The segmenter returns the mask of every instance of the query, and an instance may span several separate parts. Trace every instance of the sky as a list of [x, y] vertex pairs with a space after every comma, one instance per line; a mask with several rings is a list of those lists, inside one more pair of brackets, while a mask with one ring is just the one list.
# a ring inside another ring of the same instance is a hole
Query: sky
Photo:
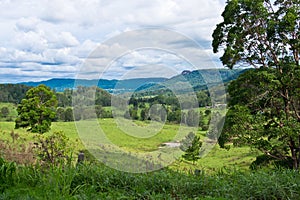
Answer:
[[216, 24], [222, 21], [221, 15], [225, 6], [225, 0], [137, 0], [47, 0], [0, 0], [0, 83], [11, 83], [46, 80], [52, 78], [121, 79], [145, 77], [170, 77], [177, 74], [186, 69], [190, 70], [203, 68], [222, 67], [218, 59], [220, 55], [212, 53], [211, 36]]

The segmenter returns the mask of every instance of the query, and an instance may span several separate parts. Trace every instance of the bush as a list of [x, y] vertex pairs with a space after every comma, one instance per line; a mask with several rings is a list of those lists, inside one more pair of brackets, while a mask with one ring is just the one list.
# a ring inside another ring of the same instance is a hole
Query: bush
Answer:
[[51, 166], [65, 165], [66, 164], [71, 161], [72, 155], [72, 149], [69, 143], [69, 139], [68, 138], [62, 131], [57, 131], [59, 132], [55, 132], [51, 135], [47, 136], [42, 135], [38, 135], [38, 141], [35, 145], [35, 152], [38, 158], [42, 165]]

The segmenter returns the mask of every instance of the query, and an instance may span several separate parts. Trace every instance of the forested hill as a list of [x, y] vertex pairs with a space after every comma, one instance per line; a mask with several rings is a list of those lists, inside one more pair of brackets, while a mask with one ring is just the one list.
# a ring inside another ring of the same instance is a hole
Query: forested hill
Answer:
[[231, 69], [233, 70], [225, 69], [204, 69], [202, 70], [189, 71], [187, 70], [183, 71], [182, 73], [167, 80], [158, 84], [154, 85], [151, 87], [145, 88], [141, 91], [141, 95], [148, 94], [152, 94], [152, 95], [156, 94], [163, 93], [170, 88], [176, 88], [177, 92], [180, 91], [184, 93], [189, 89], [185, 87], [193, 87], [194, 91], [207, 90], [207, 82], [212, 86], [222, 84], [226, 85], [232, 80], [236, 79], [244, 72], [249, 69]]
[[[189, 71], [185, 71], [180, 74], [169, 79], [165, 78], [141, 78], [122, 80], [109, 80], [105, 79], [95, 80], [84, 80], [82, 79], [76, 80], [76, 85], [84, 86], [88, 87], [97, 85], [99, 87], [106, 90], [111, 93], [120, 93], [137, 91], [146, 90], [158, 90], [162, 88], [160, 85], [164, 85], [167, 87], [169, 85], [181, 87], [182, 83], [188, 81], [196, 91], [197, 90], [205, 89], [206, 82], [214, 82], [219, 79], [226, 83], [232, 80], [237, 78], [245, 70], [241, 69], [236, 69], [232, 70], [226, 69], [201, 69], [203, 70]], [[36, 82], [25, 82], [20, 84], [31, 86], [37, 86], [43, 84], [59, 92], [68, 89], [73, 89], [74, 87], [75, 79], [51, 79], [46, 81]]]
[[30, 86], [37, 86], [41, 84], [43, 84], [57, 91], [63, 91], [66, 89], [73, 89], [75, 84], [78, 86], [84, 86], [86, 87], [97, 86], [110, 92], [120, 93], [129, 91], [133, 91], [137, 88], [136, 87], [144, 85], [145, 83], [150, 84], [148, 83], [153, 84], [163, 82], [168, 79], [164, 78], [135, 78], [137, 79], [115, 80], [116, 79], [111, 80], [103, 79], [97, 80], [71, 79], [52, 79], [44, 81], [38, 82], [24, 82], [20, 84], [22, 84]]

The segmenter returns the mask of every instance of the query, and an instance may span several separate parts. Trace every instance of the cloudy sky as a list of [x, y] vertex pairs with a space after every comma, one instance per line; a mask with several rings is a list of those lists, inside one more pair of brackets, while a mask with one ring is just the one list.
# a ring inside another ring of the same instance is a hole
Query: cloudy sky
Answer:
[[219, 55], [213, 55], [211, 48], [211, 36], [216, 24], [222, 20], [220, 16], [225, 6], [224, 0], [136, 0], [28, 0], [21, 1], [17, 0], [0, 0], [0, 83], [13, 83], [27, 81], [38, 81], [53, 78], [106, 78], [110, 79], [117, 78], [128, 78], [153, 76], [160, 77], [169, 77], [185, 69], [206, 68], [213, 66], [221, 67], [218, 59]]

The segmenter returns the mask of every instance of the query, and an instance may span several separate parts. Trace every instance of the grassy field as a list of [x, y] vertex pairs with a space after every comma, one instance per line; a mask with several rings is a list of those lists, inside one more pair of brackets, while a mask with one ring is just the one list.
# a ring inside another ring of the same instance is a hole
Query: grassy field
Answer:
[[[99, 125], [98, 127], [88, 126], [89, 121], [76, 122], [79, 123], [87, 123], [87, 129], [92, 132], [97, 132], [100, 127], [106, 136], [111, 142], [125, 151], [132, 152], [141, 153], [155, 151], [159, 149], [162, 143], [173, 141], [176, 134], [178, 133], [179, 125], [175, 125], [167, 124], [153, 136], [148, 138], [141, 138], [132, 136], [125, 133], [119, 128], [113, 119], [98, 119]], [[222, 168], [233, 168], [247, 170], [250, 164], [254, 160], [258, 153], [250, 150], [250, 148], [246, 147], [232, 148], [229, 150], [222, 149], [215, 145], [213, 149], [205, 156], [193, 164], [180, 159], [174, 162], [170, 167], [173, 169], [183, 171], [187, 171], [195, 169], [200, 169], [211, 172], [215, 172]], [[75, 122], [53, 122], [50, 133], [45, 134], [48, 135], [56, 131], [63, 131], [73, 144], [75, 144], [75, 153], [86, 148], [81, 142]], [[34, 134], [26, 132], [24, 129], [14, 129], [14, 122], [0, 122], [0, 133], [2, 133], [2, 137], [8, 137], [12, 130], [13, 131], [23, 137], [28, 138], [29, 141], [32, 140]], [[138, 121], [135, 126], [141, 127], [149, 125], [148, 123]], [[204, 133], [202, 132], [198, 132], [199, 135]]]
[[[299, 172], [291, 170], [266, 170], [253, 171], [249, 170], [249, 166], [259, 152], [251, 151], [249, 147], [230, 148], [229, 150], [221, 149], [216, 144], [209, 153], [193, 164], [181, 159], [176, 160], [168, 167], [148, 173], [128, 173], [124, 171], [118, 171], [97, 162], [87, 162], [77, 165], [73, 163], [48, 168], [38, 165], [29, 165], [25, 166], [3, 161], [0, 157], [0, 199], [129, 199], [199, 199], [214, 200], [237, 199], [300, 199], [300, 182]], [[124, 133], [113, 119], [100, 119], [95, 121], [91, 120], [75, 122], [54, 122], [49, 133], [44, 134], [49, 135], [57, 131], [63, 131], [74, 146], [74, 153], [87, 148], [81, 142], [80, 137], [86, 136], [97, 141], [97, 131], [102, 130], [108, 140], [125, 151], [140, 153], [155, 151], [159, 149], [162, 143], [178, 140], [177, 134], [180, 129], [180, 125], [166, 124], [156, 134], [149, 137], [140, 137]], [[33, 142], [35, 134], [29, 133], [22, 129], [14, 130], [14, 122], [0, 122], [0, 136], [2, 140], [9, 139], [12, 143], [11, 138], [12, 132], [28, 140], [24, 142]], [[128, 127], [124, 132], [149, 126], [148, 122], [137, 121]], [[85, 131], [91, 135], [78, 134], [78, 130]], [[203, 138], [203, 132], [198, 131], [197, 134]], [[199, 169], [201, 173], [195, 174], [194, 169]]]

